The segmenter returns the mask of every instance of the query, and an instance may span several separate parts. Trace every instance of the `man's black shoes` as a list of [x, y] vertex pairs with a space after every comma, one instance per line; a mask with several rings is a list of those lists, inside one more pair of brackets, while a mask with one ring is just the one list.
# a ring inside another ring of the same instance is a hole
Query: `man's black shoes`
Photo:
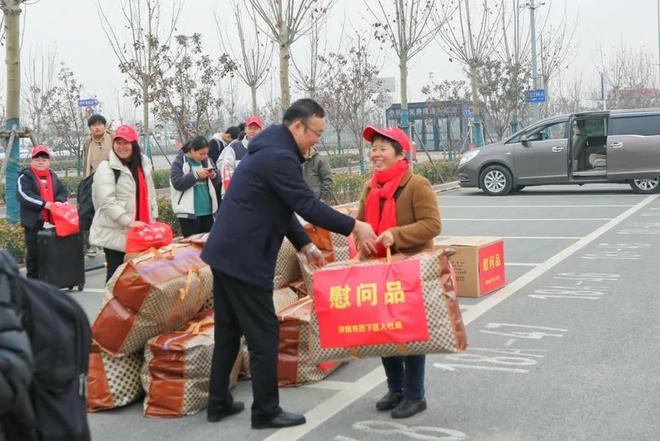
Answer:
[[377, 410], [382, 411], [391, 410], [398, 406], [402, 402], [404, 398], [403, 393], [399, 391], [393, 391], [389, 390], [376, 404]]
[[223, 409], [218, 411], [212, 410], [209, 408], [207, 411], [207, 420], [210, 422], [217, 422], [228, 416], [230, 416], [239, 413], [244, 410], [244, 404], [241, 402], [233, 402], [231, 406], [227, 409]]
[[293, 413], [282, 410], [280, 414], [269, 420], [263, 421], [258, 421], [252, 420], [252, 428], [255, 429], [280, 428], [290, 427], [305, 424], [306, 422], [305, 416], [303, 415]]
[[407, 418], [415, 415], [423, 411], [427, 408], [427, 404], [425, 399], [417, 400], [412, 400], [404, 399], [391, 413], [391, 417], [398, 419], [403, 418]]

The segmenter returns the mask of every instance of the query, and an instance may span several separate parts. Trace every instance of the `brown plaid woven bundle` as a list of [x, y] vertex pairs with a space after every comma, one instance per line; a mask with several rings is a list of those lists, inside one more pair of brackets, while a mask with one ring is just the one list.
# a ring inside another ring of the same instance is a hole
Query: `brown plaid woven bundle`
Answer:
[[101, 310], [92, 327], [94, 341], [105, 351], [113, 356], [126, 355], [142, 351], [148, 339], [160, 334], [180, 327], [197, 314], [212, 293], [213, 279], [210, 267], [200, 259], [200, 248], [191, 244], [173, 244], [158, 250], [148, 251], [122, 265], [108, 283], [107, 288], [108, 292]]
[[[141, 373], [142, 385], [147, 394], [144, 401], [144, 415], [151, 417], [177, 417], [197, 413], [208, 406], [209, 382], [214, 345], [214, 320], [212, 311], [204, 311], [177, 331], [162, 334], [149, 340], [144, 352], [145, 360]], [[239, 361], [238, 357], [231, 374], [230, 387], [234, 387], [238, 379]]]
[[325, 378], [340, 366], [341, 362], [315, 362], [311, 359], [310, 348], [310, 341], [313, 337], [310, 322], [312, 316], [313, 302], [310, 297], [305, 297], [281, 310], [277, 313], [280, 324], [280, 339], [278, 357], [278, 377], [280, 387], [296, 386], [311, 382], [319, 381]]
[[111, 409], [129, 404], [139, 399], [144, 394], [140, 380], [140, 372], [143, 362], [143, 353], [139, 352], [125, 356], [114, 357], [102, 351], [97, 345], [93, 343], [89, 358], [89, 367], [87, 381], [87, 408], [89, 412]]
[[[415, 259], [420, 261], [420, 279], [426, 312], [429, 340], [412, 342], [404, 344], [379, 344], [348, 348], [321, 348], [316, 314], [313, 313], [310, 321], [311, 335], [309, 346], [311, 361], [317, 363], [334, 360], [341, 360], [353, 357], [369, 357], [461, 352], [467, 348], [466, 334], [456, 296], [456, 286], [455, 275], [448, 257], [453, 254], [453, 250], [437, 248], [410, 256], [397, 255], [394, 259]], [[356, 262], [337, 262], [326, 267], [334, 269], [355, 265], [366, 266], [386, 263], [383, 258]], [[313, 292], [311, 286], [313, 282], [313, 270], [306, 262], [303, 255], [299, 254], [303, 275], [307, 283], [309, 292]], [[323, 267], [317, 271], [325, 271]]]

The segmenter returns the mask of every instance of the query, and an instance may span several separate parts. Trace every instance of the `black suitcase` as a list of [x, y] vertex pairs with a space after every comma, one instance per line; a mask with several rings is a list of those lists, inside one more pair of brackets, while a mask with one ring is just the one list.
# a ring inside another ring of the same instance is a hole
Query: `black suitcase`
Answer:
[[55, 230], [51, 228], [42, 230], [38, 232], [39, 266], [39, 279], [58, 288], [65, 288], [72, 289], [77, 286], [79, 291], [84, 290], [85, 280], [85, 275], [83, 241], [80, 233], [64, 237], [59, 237], [55, 235]]

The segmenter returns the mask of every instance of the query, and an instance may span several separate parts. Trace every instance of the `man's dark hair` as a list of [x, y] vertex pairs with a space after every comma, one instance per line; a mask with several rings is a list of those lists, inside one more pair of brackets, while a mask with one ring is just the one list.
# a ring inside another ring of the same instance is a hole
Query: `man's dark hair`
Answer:
[[321, 105], [312, 99], [306, 98], [295, 101], [285, 112], [283, 118], [283, 123], [288, 126], [297, 120], [301, 120], [305, 121], [314, 116], [321, 118], [325, 118], [325, 112]]
[[100, 123], [104, 125], [104, 126], [107, 125], [106, 119], [101, 115], [99, 114], [94, 114], [89, 117], [89, 118], [87, 122], [88, 123], [88, 127], [90, 127], [95, 124]]
[[372, 141], [381, 140], [386, 142], [390, 144], [394, 149], [397, 156], [403, 154], [403, 149], [399, 142], [396, 141], [392, 139], [378, 134], [374, 134]]
[[225, 133], [233, 140], [237, 139], [239, 138], [240, 130], [239, 128], [235, 126], [231, 126], [225, 130]]

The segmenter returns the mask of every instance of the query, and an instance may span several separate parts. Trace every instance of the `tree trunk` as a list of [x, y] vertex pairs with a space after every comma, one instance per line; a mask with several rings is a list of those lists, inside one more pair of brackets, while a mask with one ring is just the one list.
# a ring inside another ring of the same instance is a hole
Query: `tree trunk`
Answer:
[[252, 112], [253, 116], [258, 114], [257, 101], [257, 91], [256, 86], [252, 85], [251, 87], [250, 85], [251, 90], [252, 106]]
[[336, 132], [337, 140], [337, 154], [340, 155], [341, 153], [341, 130], [337, 130]]
[[[18, 1], [12, 0], [2, 1], [5, 22], [6, 72], [6, 114], [5, 127], [9, 130], [15, 127], [18, 131], [20, 127], [19, 117], [20, 113], [20, 17], [21, 10]], [[13, 141], [10, 156], [9, 152], [9, 145], [6, 145], [5, 151], [7, 155], [5, 159], [7, 162], [5, 179], [5, 192], [6, 198], [7, 216], [9, 223], [17, 223], [19, 219], [19, 208], [17, 199], [10, 196], [15, 194], [18, 180], [20, 152], [20, 140], [17, 135]]]
[[470, 64], [470, 77], [472, 97], [474, 128], [474, 141], [477, 147], [483, 146], [483, 129], [481, 117], [478, 88], [478, 72], [476, 64]]
[[280, 43], [279, 61], [280, 67], [280, 78], [281, 100], [281, 106], [284, 111], [289, 107], [290, 103], [289, 73], [289, 68], [290, 48], [288, 44], [284, 43]]
[[148, 86], [145, 80], [143, 80], [142, 92], [143, 112], [143, 134], [144, 132], [143, 145], [144, 150], [148, 158], [152, 158], [149, 140], [149, 113], [148, 90]]
[[403, 56], [400, 60], [399, 68], [400, 70], [400, 87], [401, 109], [407, 109], [408, 107], [407, 81], [408, 73], [407, 60]]

